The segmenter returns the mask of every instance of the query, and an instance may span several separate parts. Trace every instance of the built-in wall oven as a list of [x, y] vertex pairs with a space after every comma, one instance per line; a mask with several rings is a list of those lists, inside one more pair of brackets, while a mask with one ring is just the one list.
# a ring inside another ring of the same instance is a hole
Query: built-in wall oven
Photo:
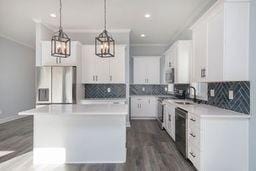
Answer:
[[175, 143], [178, 150], [186, 159], [187, 157], [187, 137], [186, 133], [187, 127], [187, 111], [182, 109], [178, 107], [176, 108], [175, 109]]

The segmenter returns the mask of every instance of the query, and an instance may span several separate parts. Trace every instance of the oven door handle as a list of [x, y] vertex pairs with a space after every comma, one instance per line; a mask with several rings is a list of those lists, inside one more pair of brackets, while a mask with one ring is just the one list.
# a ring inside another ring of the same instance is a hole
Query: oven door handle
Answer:
[[182, 118], [186, 119], [186, 117], [182, 115], [181, 114], [176, 112], [175, 115], [176, 115]]

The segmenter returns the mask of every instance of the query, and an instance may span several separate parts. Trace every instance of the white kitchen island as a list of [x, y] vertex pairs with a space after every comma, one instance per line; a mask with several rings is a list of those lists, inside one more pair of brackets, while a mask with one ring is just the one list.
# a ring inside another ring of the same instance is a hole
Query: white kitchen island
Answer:
[[50, 105], [18, 113], [21, 115], [34, 115], [34, 138], [33, 161], [35, 164], [40, 163], [51, 163], [55, 164], [64, 163], [124, 163], [126, 160], [126, 116], [128, 113], [128, 108], [127, 104], [100, 104], [78, 105], [69, 104], [71, 105]]

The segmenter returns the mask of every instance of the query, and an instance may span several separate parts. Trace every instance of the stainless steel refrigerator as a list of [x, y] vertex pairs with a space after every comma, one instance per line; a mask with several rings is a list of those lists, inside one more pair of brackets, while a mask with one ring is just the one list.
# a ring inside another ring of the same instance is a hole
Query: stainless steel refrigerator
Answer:
[[37, 105], [48, 104], [72, 104], [76, 103], [76, 67], [37, 67], [37, 75], [36, 73], [37, 81], [37, 99], [36, 103]]

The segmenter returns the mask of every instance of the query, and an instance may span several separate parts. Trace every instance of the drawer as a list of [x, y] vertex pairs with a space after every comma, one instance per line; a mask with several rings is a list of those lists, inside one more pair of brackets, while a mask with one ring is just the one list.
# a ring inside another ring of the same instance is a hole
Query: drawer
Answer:
[[200, 150], [199, 146], [200, 148], [200, 132], [199, 128], [195, 127], [190, 127], [188, 130], [188, 136], [187, 134], [188, 138], [188, 143], [189, 143], [199, 148]]
[[200, 152], [197, 148], [192, 145], [193, 146], [189, 146], [188, 149], [188, 158], [193, 164], [197, 170], [200, 170]]
[[188, 123], [189, 127], [191, 127], [196, 128], [196, 127], [200, 129], [200, 118], [194, 115], [189, 113], [188, 118]]

